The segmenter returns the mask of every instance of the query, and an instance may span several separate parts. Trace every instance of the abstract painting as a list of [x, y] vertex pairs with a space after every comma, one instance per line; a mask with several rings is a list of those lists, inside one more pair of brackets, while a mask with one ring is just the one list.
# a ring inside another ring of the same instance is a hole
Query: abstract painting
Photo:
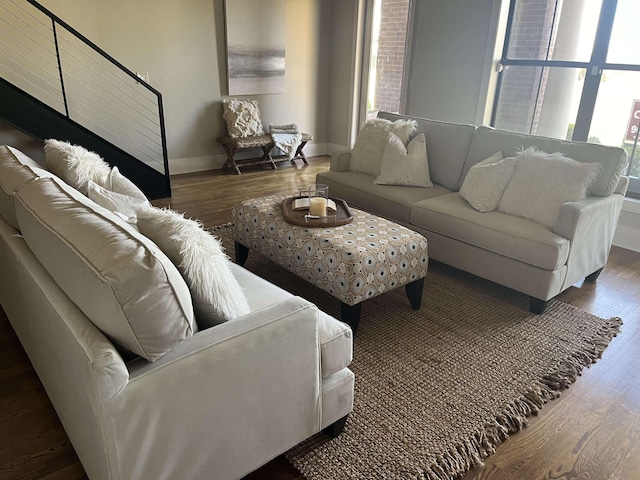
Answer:
[[225, 8], [228, 84], [228, 95], [244, 95], [284, 93], [285, 85], [285, 0], [225, 0]]

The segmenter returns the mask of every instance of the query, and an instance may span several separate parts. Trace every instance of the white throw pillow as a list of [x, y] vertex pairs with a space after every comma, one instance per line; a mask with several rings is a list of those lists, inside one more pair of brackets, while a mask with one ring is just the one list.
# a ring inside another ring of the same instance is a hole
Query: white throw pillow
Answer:
[[137, 211], [144, 208], [150, 208], [151, 206], [148, 200], [108, 190], [92, 181], [88, 181], [88, 197], [99, 205], [113, 212], [121, 215], [129, 223], [135, 224], [137, 220]]
[[488, 212], [496, 209], [505, 190], [515, 171], [515, 167], [516, 159], [513, 157], [503, 158], [503, 154], [499, 151], [490, 157], [480, 162], [472, 167], [467, 174], [459, 193], [473, 208], [481, 212]]
[[222, 99], [223, 109], [223, 117], [227, 125], [228, 135], [231, 137], [244, 137], [264, 134], [257, 100]]
[[421, 133], [411, 140], [406, 148], [403, 142], [394, 133], [388, 133], [388, 142], [384, 151], [380, 174], [374, 181], [375, 184], [397, 185], [423, 187], [434, 187], [430, 179], [425, 135]]
[[192, 301], [188, 287], [175, 265], [154, 243], [121, 219], [57, 178], [48, 178], [26, 183], [16, 194], [16, 215], [25, 240], [33, 253], [63, 291], [98, 328], [116, 344], [151, 361], [158, 359], [195, 331]]
[[86, 195], [87, 193], [87, 185], [89, 180], [101, 185], [104, 184], [106, 178], [110, 172], [110, 167], [99, 155], [80, 146], [70, 144], [69, 142], [52, 139], [47, 139], [45, 142], [45, 160], [46, 168], [70, 185]]
[[517, 154], [515, 171], [498, 205], [499, 211], [526, 218], [554, 229], [561, 208], [564, 203], [583, 199], [589, 187], [595, 180], [602, 169], [602, 165], [598, 163], [583, 163], [565, 157], [560, 153], [549, 154], [531, 147], [526, 150]]
[[105, 184], [100, 185], [109, 190], [116, 193], [125, 195], [146, 201], [149, 206], [150, 205], [146, 196], [132, 181], [120, 173], [118, 167], [114, 166], [105, 180]]
[[250, 309], [247, 299], [229, 267], [229, 260], [218, 240], [211, 234], [205, 231], [199, 222], [185, 218], [177, 212], [167, 209], [152, 208], [139, 211], [137, 226], [141, 232], [155, 242], [174, 263], [183, 275], [191, 291], [196, 319], [199, 327], [204, 329], [249, 313]]
[[402, 142], [406, 146], [410, 137], [416, 129], [416, 122], [413, 120], [398, 120], [394, 122], [386, 119], [373, 119], [366, 122], [359, 134], [351, 154], [349, 166], [349, 171], [364, 173], [374, 176], [379, 176], [383, 160], [383, 156], [388, 139], [388, 132], [394, 133]]

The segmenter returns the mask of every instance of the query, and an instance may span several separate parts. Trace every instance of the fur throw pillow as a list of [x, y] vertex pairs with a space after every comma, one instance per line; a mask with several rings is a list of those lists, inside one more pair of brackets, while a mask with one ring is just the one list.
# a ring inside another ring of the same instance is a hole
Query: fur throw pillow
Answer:
[[138, 211], [137, 216], [138, 220], [137, 224], [139, 231], [157, 244], [183, 275], [192, 295], [195, 317], [199, 328], [204, 329], [249, 313], [250, 309], [247, 299], [229, 267], [229, 260], [217, 238], [204, 230], [198, 221], [187, 219], [181, 214], [169, 209], [145, 208]]
[[481, 212], [485, 212], [492, 211], [496, 209], [505, 190], [515, 171], [515, 165], [516, 161], [514, 157], [503, 158], [503, 153], [499, 151], [488, 158], [476, 164], [470, 169], [465, 178], [459, 193], [473, 208]]
[[498, 205], [498, 210], [509, 214], [526, 218], [547, 226], [553, 229], [556, 224], [561, 207], [564, 203], [583, 199], [586, 195], [588, 188], [596, 179], [603, 166], [599, 163], [584, 163], [565, 157], [560, 153], [551, 154], [537, 150], [534, 146], [516, 154], [515, 171]]
[[104, 184], [106, 178], [110, 172], [110, 166], [96, 153], [88, 150], [80, 146], [70, 144], [69, 142], [52, 139], [47, 139], [45, 142], [45, 165], [48, 170], [85, 195], [88, 193], [87, 185], [90, 180], [100, 185]]
[[379, 176], [383, 159], [384, 152], [389, 138], [388, 133], [390, 132], [396, 135], [405, 147], [410, 137], [414, 133], [417, 123], [413, 120], [398, 120], [394, 122], [386, 119], [373, 119], [366, 122], [359, 134], [351, 154], [349, 170], [355, 172], [365, 173], [373, 176]]

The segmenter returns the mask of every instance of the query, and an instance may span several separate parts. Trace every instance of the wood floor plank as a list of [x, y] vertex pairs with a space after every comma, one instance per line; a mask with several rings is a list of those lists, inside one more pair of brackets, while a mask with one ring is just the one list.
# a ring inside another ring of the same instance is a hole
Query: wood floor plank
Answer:
[[[469, 471], [463, 480], [613, 479], [628, 480], [640, 479], [640, 322], [640, 253], [613, 247], [609, 261], [597, 282], [593, 284], [580, 282], [560, 295], [559, 299], [602, 317], [621, 316], [624, 321], [621, 333], [611, 343], [599, 361], [583, 373], [576, 382], [557, 399], [545, 405], [540, 414], [530, 419], [529, 426], [504, 442], [482, 467]], [[85, 475], [52, 407], [4, 313], [0, 310], [0, 459], [0, 480], [48, 479], [86, 479]], [[169, 206], [210, 226], [231, 222], [231, 207], [242, 199], [283, 192], [293, 192], [314, 182], [316, 173], [328, 170], [328, 157], [309, 158], [309, 166], [278, 164], [278, 170], [258, 166], [242, 168], [242, 174], [218, 171], [181, 175], [172, 178], [173, 198], [154, 201], [156, 206]], [[303, 480], [302, 476], [281, 456], [248, 476], [244, 480]]]

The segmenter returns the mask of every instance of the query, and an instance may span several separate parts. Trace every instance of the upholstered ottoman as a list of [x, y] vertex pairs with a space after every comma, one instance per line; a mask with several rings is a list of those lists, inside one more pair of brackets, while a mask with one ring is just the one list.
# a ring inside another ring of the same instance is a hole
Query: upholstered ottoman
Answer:
[[354, 218], [351, 223], [341, 226], [316, 228], [292, 225], [286, 222], [283, 214], [282, 201], [293, 195], [274, 195], [261, 198], [245, 200], [233, 208], [233, 235], [236, 247], [236, 262], [243, 265], [250, 250], [261, 254], [303, 279], [331, 294], [342, 302], [342, 320], [349, 324], [355, 332], [359, 322], [363, 301], [404, 285], [410, 302], [414, 309], [420, 309], [423, 286], [428, 264], [427, 240], [421, 235], [401, 225], [354, 208], [350, 209]]

